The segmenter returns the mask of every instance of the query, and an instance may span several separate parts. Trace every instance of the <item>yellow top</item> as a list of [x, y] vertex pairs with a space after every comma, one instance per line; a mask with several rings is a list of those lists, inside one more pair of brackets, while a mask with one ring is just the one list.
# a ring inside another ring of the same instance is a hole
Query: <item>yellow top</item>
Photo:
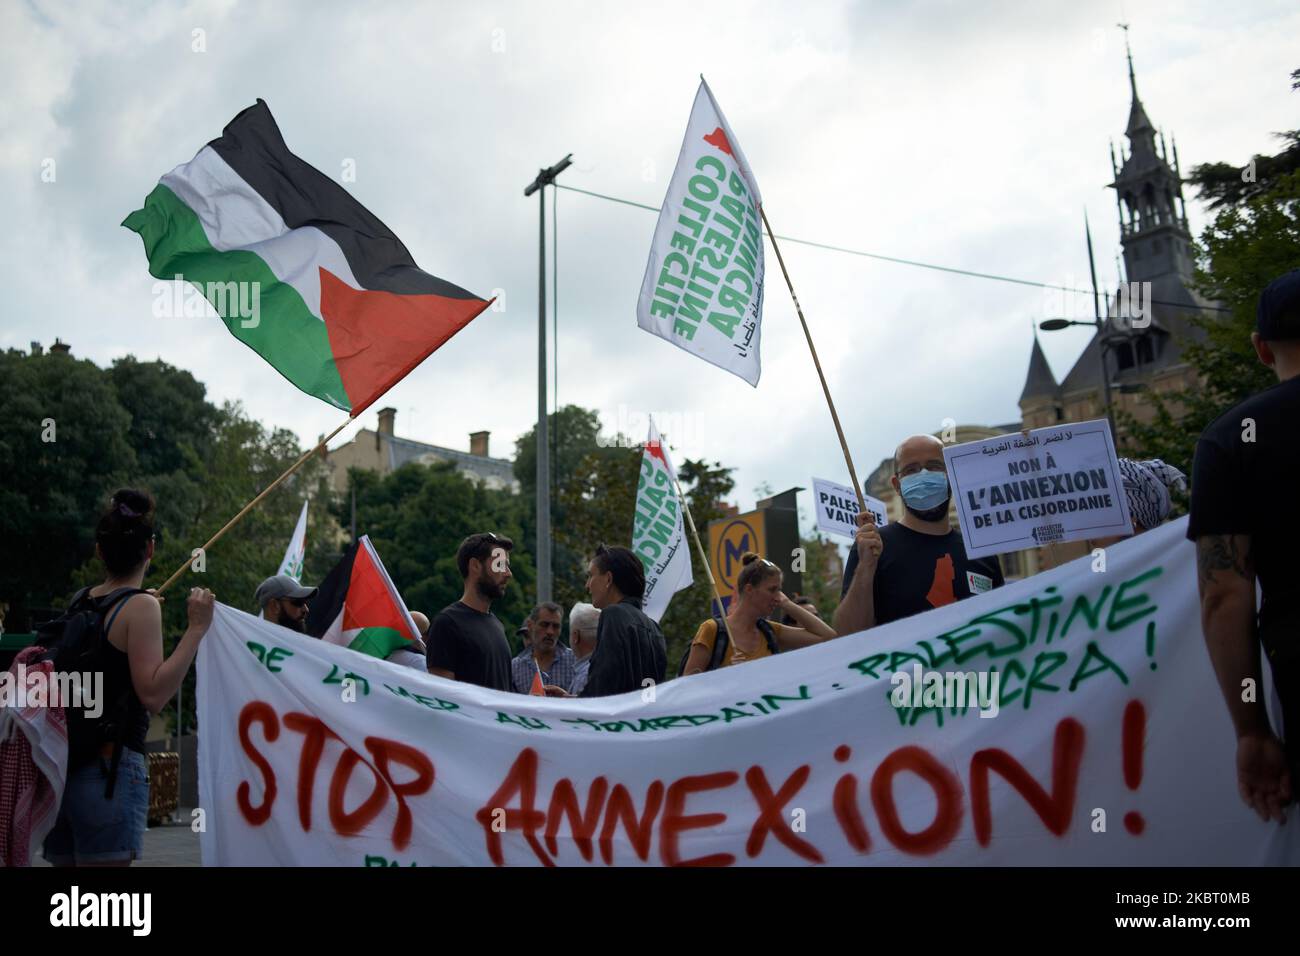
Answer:
[[[750, 656], [741, 652], [738, 657], [734, 640], [728, 642], [724, 659], [721, 666], [726, 666], [772, 655], [765, 639], [759, 641], [758, 649]], [[691, 644], [698, 645], [707, 649], [710, 661], [717, 638], [717, 627], [716, 618], [702, 622]], [[774, 638], [779, 642], [782, 625], [776, 622], [769, 622], [773, 631]]]

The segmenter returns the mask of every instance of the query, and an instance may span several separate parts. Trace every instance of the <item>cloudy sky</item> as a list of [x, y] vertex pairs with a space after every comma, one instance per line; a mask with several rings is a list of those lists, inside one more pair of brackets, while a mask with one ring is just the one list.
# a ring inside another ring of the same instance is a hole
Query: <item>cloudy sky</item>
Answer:
[[[0, 349], [61, 338], [101, 365], [128, 353], [190, 369], [216, 401], [238, 399], [263, 423], [293, 428], [306, 443], [339, 423], [341, 413], [293, 389], [213, 318], [156, 318], [140, 239], [118, 225], [168, 169], [188, 160], [242, 108], [264, 97], [294, 152], [336, 178], [350, 160], [357, 177], [347, 188], [401, 236], [421, 267], [482, 295], [502, 294], [505, 310], [484, 314], [390, 393], [399, 434], [465, 450], [470, 431], [491, 430], [493, 454], [504, 456], [536, 418], [537, 201], [521, 195], [540, 167], [574, 153], [563, 183], [657, 206], [662, 201], [701, 72], [705, 73], [753, 167], [776, 233], [910, 259], [1071, 286], [1088, 282], [1082, 216], [1089, 211], [1103, 284], [1114, 283], [1118, 230], [1106, 143], [1122, 135], [1130, 101], [1120, 20], [1129, 21], [1140, 95], [1154, 123], [1176, 137], [1183, 168], [1211, 159], [1238, 162], [1275, 147], [1269, 131], [1296, 127], [1297, 97], [1289, 89], [1300, 10], [1291, 0], [984, 3], [441, 3], [227, 2], [81, 4], [7, 1], [0, 5], [0, 173], [5, 183]], [[737, 503], [748, 509], [762, 483], [775, 490], [848, 476], [802, 334], [769, 246], [761, 377], [757, 389], [637, 329], [634, 310], [656, 217], [649, 211], [559, 192], [559, 401], [597, 409], [610, 430], [658, 415], [678, 458], [706, 456], [737, 467]], [[1063, 307], [1041, 291], [789, 244], [783, 246], [861, 474], [865, 476], [905, 434], [938, 429], [945, 417], [969, 425], [1015, 421], [1034, 322]], [[1087, 340], [1077, 330], [1044, 335], [1044, 346], [1059, 379]], [[1207, 216], [1187, 197], [1194, 232]], [[1087, 297], [1065, 304], [1090, 318]]]

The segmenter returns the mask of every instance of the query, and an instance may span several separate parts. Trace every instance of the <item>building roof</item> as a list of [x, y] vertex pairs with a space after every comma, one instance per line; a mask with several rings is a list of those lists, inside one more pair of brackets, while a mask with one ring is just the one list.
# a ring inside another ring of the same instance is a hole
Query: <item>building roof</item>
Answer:
[[[1112, 318], [1106, 320], [1107, 335], [1131, 335], [1134, 341], [1143, 335], [1151, 336], [1151, 360], [1120, 370], [1114, 353], [1108, 356], [1112, 385], [1150, 378], [1151, 374], [1185, 363], [1184, 353], [1187, 343], [1202, 341], [1207, 333], [1191, 321], [1197, 310], [1212, 304], [1188, 288], [1178, 274], [1167, 274], [1152, 281], [1150, 297], [1156, 304], [1149, 305], [1150, 327], [1145, 330], [1129, 330]], [[1101, 388], [1100, 335], [1096, 332], [1061, 383], [1060, 391], [1063, 395]]]
[[471, 472], [485, 479], [494, 478], [508, 485], [515, 482], [513, 464], [507, 460], [475, 455], [465, 452], [391, 435], [383, 435], [390, 468], [394, 470], [407, 463], [420, 462], [431, 456], [446, 461], [454, 462], [458, 468]]
[[1154, 127], [1146, 113], [1143, 105], [1137, 94], [1134, 86], [1130, 112], [1125, 132], [1130, 141], [1140, 139], [1144, 133], [1154, 132]]
[[1025, 384], [1020, 397], [1021, 402], [1031, 399], [1047, 397], [1055, 397], [1058, 393], [1058, 385], [1043, 352], [1035, 332]]

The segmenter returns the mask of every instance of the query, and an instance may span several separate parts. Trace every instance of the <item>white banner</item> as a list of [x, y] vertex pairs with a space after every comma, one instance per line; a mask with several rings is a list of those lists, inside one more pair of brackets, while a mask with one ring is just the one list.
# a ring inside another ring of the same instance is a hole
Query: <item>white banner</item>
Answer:
[[[347, 651], [220, 605], [200, 651], [198, 673], [203, 860], [207, 865], [654, 865], [667, 864], [1210, 865], [1300, 864], [1300, 827], [1262, 823], [1241, 801], [1236, 788], [1235, 737], [1200, 635], [1193, 549], [1181, 520], [1108, 549], [1104, 571], [1089, 557], [994, 591], [861, 634], [607, 699], [540, 699], [457, 683]], [[981, 701], [929, 700], [931, 672], [983, 674]]]
[[643, 597], [643, 612], [657, 623], [666, 611], [673, 595], [693, 583], [692, 565], [684, 528], [682, 505], [677, 496], [676, 473], [652, 418], [642, 459], [635, 505], [632, 550], [642, 562], [646, 581]]
[[764, 273], [764, 256], [760, 215], [761, 196], [749, 163], [702, 77], [678, 159], [658, 221], [637, 306], [638, 326], [756, 385], [760, 376], [760, 334]]
[[[819, 530], [852, 538], [857, 534], [856, 517], [859, 511], [856, 494], [852, 487], [813, 477], [812, 482]], [[877, 526], [883, 526], [888, 523], [886, 506], [880, 499], [864, 494], [864, 501]]]
[[1049, 427], [944, 448], [944, 456], [968, 557], [1010, 552], [1060, 542], [1132, 534], [1128, 505], [1107, 420], [1099, 420]]
[[295, 530], [286, 550], [277, 574], [287, 575], [297, 581], [301, 582], [305, 558], [308, 502], [304, 501]]

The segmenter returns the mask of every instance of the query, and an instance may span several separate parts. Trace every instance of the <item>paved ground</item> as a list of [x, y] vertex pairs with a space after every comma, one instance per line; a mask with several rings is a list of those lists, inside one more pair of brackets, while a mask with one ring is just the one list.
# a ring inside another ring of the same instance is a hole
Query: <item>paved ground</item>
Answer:
[[[180, 817], [182, 824], [153, 827], [147, 830], [144, 839], [144, 857], [132, 866], [158, 867], [201, 866], [199, 835], [190, 829], [191, 813], [187, 810], [182, 810]], [[40, 866], [50, 866], [39, 854], [33, 865]]]

